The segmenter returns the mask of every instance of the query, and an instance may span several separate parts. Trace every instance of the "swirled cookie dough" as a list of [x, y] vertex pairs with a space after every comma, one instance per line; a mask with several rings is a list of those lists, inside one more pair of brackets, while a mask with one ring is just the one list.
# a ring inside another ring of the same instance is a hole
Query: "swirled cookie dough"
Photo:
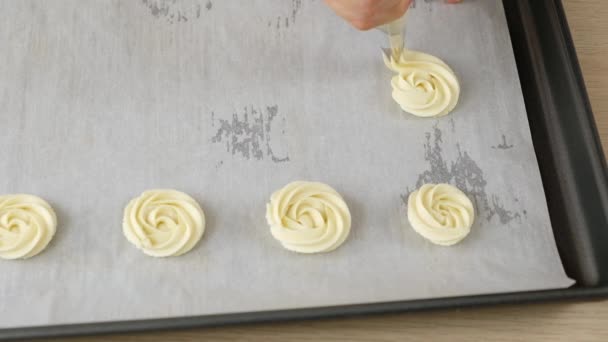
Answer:
[[392, 94], [393, 99], [400, 105], [403, 110], [416, 116], [425, 117], [443, 116], [452, 111], [458, 102], [460, 91], [459, 83], [452, 69], [440, 59], [425, 53], [408, 50], [404, 50], [397, 61], [392, 57], [383, 56], [386, 66], [397, 74], [392, 78], [391, 83], [393, 89]]
[[349, 235], [351, 224], [351, 216], [348, 208], [342, 197], [332, 188], [326, 184], [315, 182], [296, 181], [289, 184], [272, 194], [270, 201], [267, 205], [266, 218], [274, 238], [280, 242], [286, 249], [301, 253], [315, 253], [332, 251], [341, 245]]
[[175, 190], [163, 189], [146, 191], [129, 202], [124, 211], [123, 226], [123, 232], [127, 239], [146, 254], [151, 256], [158, 257], [178, 256], [191, 250], [202, 237], [205, 227], [205, 214], [197, 202], [187, 194]]
[[455, 187], [447, 184], [425, 184], [419, 189], [411, 193], [408, 199], [408, 218], [411, 225], [416, 232], [435, 244], [447, 246], [455, 244], [465, 238], [469, 233], [474, 220], [474, 208], [472, 202], [462, 191]]
[[9, 259], [29, 258], [39, 253], [46, 247], [53, 237], [56, 231], [57, 219], [52, 207], [44, 200], [36, 196], [24, 194], [15, 194], [13, 195], [4, 195], [0, 196], [0, 258]]

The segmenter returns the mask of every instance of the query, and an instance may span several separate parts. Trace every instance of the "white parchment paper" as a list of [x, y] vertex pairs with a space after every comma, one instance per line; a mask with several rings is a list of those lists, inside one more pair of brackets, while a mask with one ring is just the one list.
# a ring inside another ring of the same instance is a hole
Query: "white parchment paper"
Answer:
[[[390, 97], [390, 76], [379, 55], [385, 39], [379, 31], [357, 32], [336, 17], [320, 1], [292, 0], [221, 1], [169, 0], [118, 1], [70, 0], [0, 0], [0, 193], [34, 193], [48, 200], [58, 212], [58, 233], [45, 252], [27, 261], [0, 261], [0, 327], [109, 321], [321, 306], [559, 288], [573, 284], [565, 275], [555, 246], [501, 1], [468, 1], [456, 6], [419, 0], [410, 14], [407, 41], [410, 48], [431, 53], [445, 60], [457, 72], [462, 88], [460, 102], [452, 114], [440, 119], [420, 119], [402, 113]], [[353, 215], [352, 234], [343, 246], [330, 254], [300, 255], [286, 251], [271, 237], [263, 215], [270, 194], [293, 179], [325, 181], [344, 195]], [[207, 232], [197, 247], [183, 257], [160, 259], [148, 257], [129, 244], [121, 232], [122, 211], [128, 200], [147, 189], [165, 187], [186, 191], [199, 201], [207, 214]], [[458, 186], [474, 197], [478, 217], [468, 238], [452, 248], [434, 246], [416, 234], [406, 222], [404, 200], [409, 192], [424, 182], [447, 182]]]

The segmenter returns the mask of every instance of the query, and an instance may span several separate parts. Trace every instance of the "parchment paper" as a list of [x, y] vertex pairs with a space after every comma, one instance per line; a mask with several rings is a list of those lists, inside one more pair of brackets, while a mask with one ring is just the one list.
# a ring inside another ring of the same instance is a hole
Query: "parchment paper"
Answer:
[[[463, 88], [459, 104], [452, 114], [440, 119], [419, 119], [401, 112], [391, 98], [390, 77], [381, 60], [380, 50], [386, 38], [378, 31], [359, 33], [332, 14], [321, 1], [212, 1], [178, 0], [108, 1], [78, 0], [0, 0], [0, 147], [0, 193], [34, 193], [48, 200], [58, 212], [58, 233], [45, 252], [27, 261], [0, 261], [0, 327], [107, 321], [265, 310], [561, 288], [572, 284], [563, 271], [552, 233], [501, 1], [469, 1], [457, 6], [419, 0], [409, 17], [407, 43], [410, 48], [431, 53], [445, 60], [456, 72]], [[322, 180], [344, 195], [353, 215], [352, 234], [343, 246], [330, 254], [300, 255], [286, 251], [271, 237], [264, 216], [269, 194], [292, 180]], [[128, 200], [147, 189], [165, 187], [183, 190], [199, 200], [207, 215], [207, 232], [197, 247], [183, 257], [160, 259], [148, 257], [129, 244], [121, 232], [122, 211]], [[461, 244], [448, 248], [431, 245], [408, 226], [404, 203], [408, 193], [424, 182], [454, 183], [474, 197], [478, 216], [470, 235]]]

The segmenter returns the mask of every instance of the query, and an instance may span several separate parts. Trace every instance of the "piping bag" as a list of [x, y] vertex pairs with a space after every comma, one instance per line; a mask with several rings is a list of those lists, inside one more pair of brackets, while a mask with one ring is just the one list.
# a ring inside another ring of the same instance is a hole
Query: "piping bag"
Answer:
[[403, 16], [393, 21], [383, 25], [382, 25], [377, 28], [387, 34], [389, 42], [390, 49], [382, 49], [387, 56], [387, 57], [391, 56], [397, 61], [405, 47], [404, 39], [405, 33], [406, 20], [407, 12]]

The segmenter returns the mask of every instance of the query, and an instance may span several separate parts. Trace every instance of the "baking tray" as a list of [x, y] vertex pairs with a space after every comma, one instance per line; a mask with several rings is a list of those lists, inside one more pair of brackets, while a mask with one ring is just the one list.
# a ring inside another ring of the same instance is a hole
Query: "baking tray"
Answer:
[[345, 316], [508, 303], [519, 303], [550, 300], [601, 297], [608, 295], [608, 248], [601, 248], [608, 245], [608, 194], [606, 164], [562, 6], [560, 0], [503, 0], [536, 153], [543, 181], [556, 242], [566, 273], [578, 283], [569, 289], [487, 295], [316, 308], [132, 321], [68, 325], [0, 330], [0, 339], [64, 336], [198, 327], [242, 323]]

